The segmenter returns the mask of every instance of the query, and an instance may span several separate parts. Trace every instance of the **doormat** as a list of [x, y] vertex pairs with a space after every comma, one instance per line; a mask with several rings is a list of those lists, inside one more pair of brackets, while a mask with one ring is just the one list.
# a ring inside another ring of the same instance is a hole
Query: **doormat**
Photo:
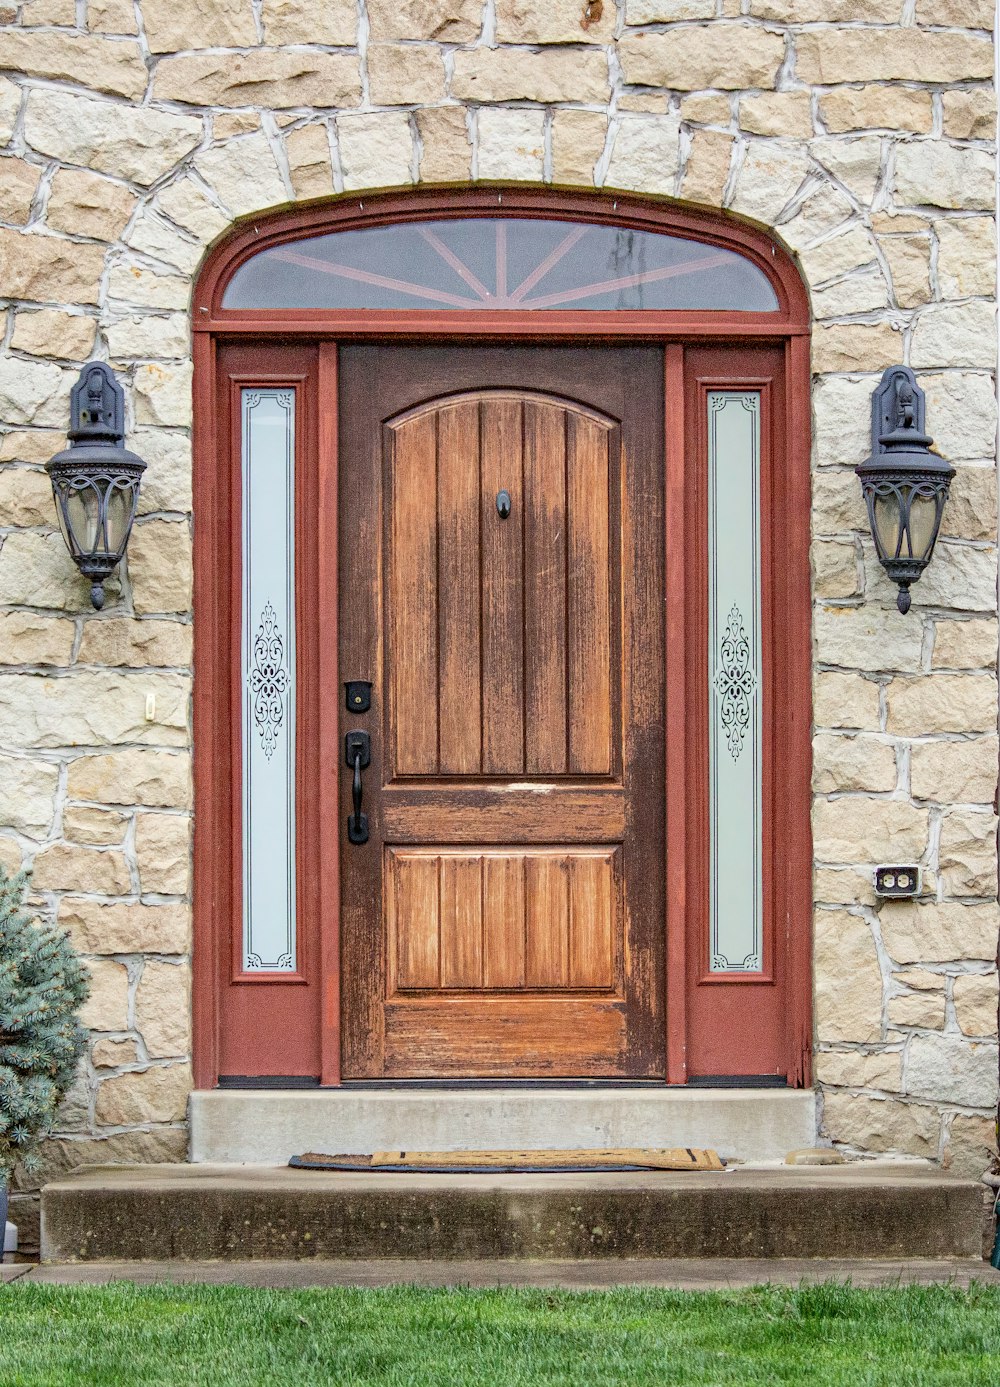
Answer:
[[670, 1171], [723, 1171], [725, 1167], [717, 1152], [711, 1149], [689, 1148], [663, 1149], [640, 1148], [518, 1151], [509, 1150], [436, 1152], [428, 1151], [380, 1151], [369, 1155], [308, 1153], [292, 1157], [287, 1164], [294, 1169], [454, 1174], [459, 1173], [542, 1173]]

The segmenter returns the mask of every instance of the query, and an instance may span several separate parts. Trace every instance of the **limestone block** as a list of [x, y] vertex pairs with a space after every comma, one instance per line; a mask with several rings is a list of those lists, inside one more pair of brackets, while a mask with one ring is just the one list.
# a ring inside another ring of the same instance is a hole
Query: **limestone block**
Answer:
[[12, 875], [21, 870], [22, 866], [22, 853], [18, 842], [11, 836], [0, 836], [0, 862], [8, 874]]
[[843, 911], [822, 910], [816, 912], [814, 926], [815, 1023], [817, 1036], [824, 1041], [876, 1041], [881, 1038], [882, 984], [875, 944], [869, 927], [862, 918]]
[[942, 973], [937, 973], [924, 969], [909, 968], [893, 974], [893, 980], [901, 983], [906, 987], [914, 990], [939, 992], [943, 996], [946, 980], [946, 975]]
[[813, 876], [814, 901], [818, 904], [841, 905], [874, 905], [876, 901], [871, 868], [863, 869], [851, 867], [834, 867], [822, 866], [814, 869]]
[[945, 999], [942, 992], [926, 992], [898, 995], [890, 998], [888, 1004], [888, 1019], [890, 1025], [901, 1028], [910, 1028], [943, 1030], [945, 1022]]
[[153, 82], [154, 100], [175, 101], [196, 106], [240, 107], [264, 104], [273, 109], [307, 106], [349, 108], [359, 103], [361, 93], [358, 60], [355, 56], [287, 48], [261, 48], [246, 52], [199, 53], [162, 59], [157, 65]]
[[951, 220], [937, 220], [932, 224], [938, 243], [937, 276], [940, 293], [943, 298], [961, 298], [976, 295], [990, 296], [996, 292], [996, 226], [993, 217], [965, 217]]
[[992, 369], [996, 360], [996, 318], [994, 305], [983, 301], [965, 303], [930, 305], [920, 313], [913, 328], [910, 353], [911, 365], [916, 369], [927, 367], [967, 366]]
[[900, 1086], [902, 1057], [900, 1052], [886, 1052], [866, 1054], [855, 1051], [843, 1052], [820, 1050], [814, 1055], [814, 1075], [820, 1084], [857, 1088], [873, 1088], [892, 1091], [898, 1090]]
[[902, 800], [878, 799], [853, 795], [835, 800], [816, 800], [812, 814], [815, 859], [825, 863], [861, 863], [902, 860], [919, 860], [926, 850], [928, 835], [928, 812]]
[[47, 474], [33, 468], [0, 465], [0, 526], [19, 526], [50, 525], [55, 516], [51, 485]]
[[22, 226], [28, 222], [34, 197], [41, 174], [41, 168], [17, 157], [2, 157], [0, 161], [0, 220]]
[[876, 258], [876, 247], [873, 240], [863, 227], [855, 223], [800, 253], [800, 259], [809, 284], [815, 286], [821, 285], [848, 272], [874, 263]]
[[998, 746], [995, 735], [960, 741], [938, 741], [914, 745], [911, 750], [911, 787], [914, 798], [944, 803], [992, 803], [996, 791]]
[[[994, 455], [997, 423], [996, 399], [990, 375], [953, 371], [942, 374], [921, 374], [920, 383], [927, 396], [927, 414], [937, 450], [954, 461], [989, 458]], [[933, 563], [926, 576], [933, 572]]]
[[276, 47], [288, 44], [316, 44], [334, 46], [354, 46], [357, 35], [357, 7], [353, 0], [264, 0], [262, 14], [265, 42]]
[[187, 1158], [188, 1133], [185, 1127], [162, 1128], [115, 1133], [102, 1138], [77, 1138], [70, 1140], [49, 1139], [43, 1144], [41, 1152], [42, 1167], [29, 1177], [35, 1187], [68, 1172], [82, 1164], [163, 1162], [168, 1163], [184, 1162]]
[[[126, 741], [178, 746], [186, 743], [190, 681], [186, 676], [162, 673], [153, 674], [79, 669], [58, 680], [46, 675], [0, 673], [0, 726], [7, 741], [20, 746], [60, 747], [117, 744]], [[156, 721], [145, 721], [145, 703], [150, 694], [156, 699]]]
[[191, 770], [189, 754], [134, 748], [105, 754], [81, 756], [69, 763], [67, 793], [70, 799], [113, 805], [141, 805], [160, 808], [189, 808], [191, 803]]
[[[65, 896], [59, 902], [58, 923], [69, 929], [75, 947], [85, 954], [115, 955], [147, 952], [166, 955], [187, 953], [190, 942], [190, 911], [186, 905], [148, 905], [136, 903], [101, 903], [88, 899]], [[108, 1029], [124, 1029], [123, 1025]]]
[[844, 192], [829, 181], [825, 181], [806, 197], [797, 210], [779, 225], [780, 238], [794, 251], [801, 250], [829, 231], [856, 216], [856, 207]]
[[5, 293], [11, 297], [58, 304], [97, 304], [99, 297], [99, 282], [104, 263], [104, 247], [77, 243], [59, 236], [0, 228], [0, 263]]
[[892, 745], [871, 736], [839, 736], [818, 734], [813, 737], [813, 790], [819, 793], [858, 790], [888, 792], [896, 789], [897, 777], [895, 750]]
[[[255, 109], [247, 110], [225, 111], [214, 113], [211, 120], [212, 140], [214, 144], [223, 144], [242, 135], [260, 132], [262, 128], [261, 112]], [[295, 117], [280, 117], [278, 123], [295, 119]]]
[[616, 8], [612, 0], [496, 0], [496, 38], [499, 43], [531, 44], [560, 43], [574, 44], [589, 43], [606, 44], [612, 40], [615, 26]]
[[708, 19], [716, 17], [716, 10], [714, 0], [626, 0], [626, 25], [635, 25], [693, 19]]
[[127, 263], [118, 263], [113, 266], [109, 274], [108, 297], [111, 303], [170, 309], [184, 309], [188, 307], [192, 287], [189, 280], [178, 276], [164, 275]]
[[812, 343], [812, 366], [815, 373], [873, 371], [884, 367], [884, 363], [898, 357], [901, 344], [900, 336], [889, 323], [852, 323], [848, 324], [817, 324], [814, 328]]
[[136, 820], [136, 854], [141, 892], [171, 895], [187, 895], [190, 888], [190, 821], [186, 815], [170, 814], [138, 814]]
[[94, 845], [116, 845], [122, 843], [129, 821], [128, 816], [119, 812], [81, 806], [70, 806], [65, 807], [62, 820], [63, 837], [71, 842]]
[[[938, 541], [933, 559], [913, 592], [915, 600], [921, 604], [975, 611], [992, 610], [996, 608], [996, 553], [994, 548], [975, 548], [945, 540]], [[885, 577], [879, 579], [882, 588], [881, 599], [895, 595], [891, 585]], [[866, 560], [874, 571], [877, 566], [873, 546], [869, 544], [866, 548]], [[866, 579], [867, 591], [874, 596], [875, 589], [870, 580]]]
[[142, 0], [143, 23], [150, 51], [157, 54], [174, 52], [198, 47], [209, 48], [225, 48], [255, 46], [258, 41], [251, 0], [211, 0], [211, 5], [200, 4], [195, 0]]
[[662, 115], [670, 109], [670, 99], [666, 94], [636, 89], [624, 89], [617, 100], [617, 109], [619, 113], [637, 113]]
[[21, 104], [22, 89], [7, 78], [0, 78], [0, 144], [7, 144], [12, 136]]
[[685, 199], [717, 207], [722, 205], [724, 193], [729, 179], [735, 142], [729, 134], [718, 132], [697, 130], [693, 135], [683, 178], [681, 192]]
[[159, 191], [157, 202], [158, 209], [175, 223], [191, 233], [204, 243], [214, 240], [228, 228], [230, 221], [215, 204], [210, 201], [191, 177], [182, 177]]
[[445, 75], [442, 50], [436, 46], [421, 47], [414, 45], [371, 44], [367, 51], [370, 97], [374, 104], [385, 106], [431, 104], [444, 98]]
[[840, 87], [820, 93], [819, 110], [824, 124], [830, 133], [846, 133], [861, 130], [896, 130], [921, 134], [930, 134], [933, 122], [931, 92], [892, 86], [869, 85], [861, 87]]
[[860, 592], [856, 549], [853, 541], [819, 541], [813, 544], [814, 593], [821, 598], [841, 598], [855, 596]]
[[190, 531], [185, 521], [148, 520], [136, 525], [131, 540], [128, 558], [129, 575], [132, 583], [135, 611], [140, 615], [170, 612], [188, 612], [191, 606], [192, 564]]
[[434, 40], [450, 43], [465, 43], [479, 36], [482, 20], [482, 6], [479, 0], [449, 0], [443, 5], [440, 0], [368, 0], [367, 8], [373, 39]]
[[103, 1037], [91, 1042], [91, 1062], [96, 1069], [112, 1069], [135, 1064], [139, 1058], [136, 1042], [130, 1039], [114, 1039]]
[[885, 235], [881, 241], [881, 248], [888, 263], [895, 302], [899, 307], [906, 308], [916, 307], [929, 302], [933, 296], [930, 281], [931, 246], [929, 235]]
[[420, 179], [426, 183], [439, 182], [468, 181], [471, 176], [471, 146], [465, 108], [457, 106], [443, 106], [417, 111], [416, 118], [420, 142]]
[[451, 93], [456, 99], [480, 102], [494, 102], [524, 100], [547, 103], [570, 101], [605, 103], [609, 94], [607, 60], [603, 52], [561, 49], [536, 53], [523, 49], [500, 49], [477, 48], [455, 51]]
[[50, 31], [21, 32], [3, 28], [0, 32], [0, 68], [70, 83], [82, 83], [95, 90], [133, 99], [140, 98], [146, 89], [147, 73], [139, 46], [135, 43]]
[[[945, 962], [956, 960], [995, 960], [1000, 919], [997, 904], [967, 905], [956, 902], [921, 902], [894, 901], [884, 903], [879, 914], [884, 944], [890, 957], [898, 964]], [[909, 844], [898, 843], [896, 848], [900, 856], [910, 857]]]
[[913, 28], [823, 28], [804, 31], [797, 36], [795, 76], [808, 85], [828, 85], [882, 81], [911, 81], [917, 73], [921, 81], [950, 83], [992, 77], [991, 45], [988, 40], [968, 35], [937, 32], [930, 34]]
[[757, 26], [734, 24], [711, 28], [704, 26], [682, 27], [661, 32], [627, 34], [618, 42], [618, 53], [627, 84], [666, 87], [675, 90], [773, 88], [779, 68], [784, 61], [785, 49], [782, 36]]
[[935, 1036], [914, 1036], [910, 1045], [904, 1081], [907, 1094], [970, 1107], [996, 1107], [999, 1069], [996, 1043], [974, 1043], [949, 1035]]
[[134, 7], [132, 0], [87, 0], [87, 27], [91, 33], [99, 33], [132, 36], [138, 33]]
[[97, 326], [94, 318], [81, 314], [71, 314], [55, 309], [18, 312], [15, 318], [11, 345], [14, 350], [37, 356], [54, 357], [75, 362], [82, 362], [88, 359], [93, 346]]
[[917, 0], [915, 13], [916, 23], [937, 26], [953, 26], [958, 28], [991, 30], [994, 22], [994, 11], [992, 0]]
[[329, 128], [324, 124], [310, 124], [288, 132], [285, 136], [285, 146], [291, 180], [297, 198], [304, 199], [331, 196], [334, 191]]
[[941, 620], [935, 623], [934, 643], [931, 660], [932, 667], [956, 669], [978, 669], [997, 666], [997, 622], [992, 618], [975, 618], [967, 620]]
[[147, 359], [154, 357], [161, 360], [187, 357], [190, 353], [190, 330], [187, 314], [148, 314], [121, 319], [107, 326], [105, 334], [111, 359], [118, 362], [134, 359]]
[[816, 727], [849, 728], [877, 731], [880, 727], [879, 702], [879, 684], [855, 674], [830, 671], [815, 673], [813, 688], [813, 716]]
[[157, 1066], [144, 1071], [127, 1073], [106, 1079], [98, 1087], [95, 1111], [96, 1123], [109, 1126], [126, 1126], [152, 1122], [171, 1122], [184, 1120], [187, 1109], [187, 1098], [192, 1086], [190, 1068], [186, 1065]]
[[804, 90], [769, 92], [741, 98], [739, 102], [738, 115], [740, 128], [754, 134], [784, 138], [809, 138], [813, 132], [812, 107], [810, 93]]
[[850, 275], [812, 293], [813, 314], [818, 319], [830, 318], [870, 312], [889, 306], [888, 286], [880, 269], [874, 267], [869, 270]]
[[135, 1026], [141, 1034], [150, 1058], [180, 1057], [190, 1052], [190, 973], [187, 965], [146, 962], [136, 992]]
[[814, 421], [813, 458], [815, 466], [856, 466], [869, 454], [871, 446], [871, 396], [873, 381], [862, 378], [827, 377], [816, 382], [813, 392], [813, 415]]
[[73, 622], [62, 619], [46, 617], [23, 611], [0, 612], [0, 665], [53, 666], [67, 665], [70, 661], [75, 633]]
[[660, 193], [672, 193], [679, 165], [679, 119], [675, 116], [653, 118], [630, 115], [621, 118], [621, 123], [615, 135], [605, 181], [606, 188], [632, 189]]
[[110, 242], [116, 240], [126, 226], [136, 206], [137, 198], [128, 188], [99, 174], [80, 169], [58, 169], [53, 178], [46, 208], [46, 223], [54, 230]]
[[747, 151], [729, 204], [732, 210], [769, 224], [778, 221], [782, 212], [800, 188], [808, 171], [808, 159], [803, 147], [761, 143], [754, 143]]
[[91, 995], [81, 1011], [81, 1023], [91, 1031], [120, 1031], [126, 1029], [128, 1024], [128, 975], [126, 967], [121, 963], [108, 960], [91, 960], [87, 965], [91, 978]]
[[6, 536], [0, 549], [0, 603], [58, 610], [79, 610], [88, 599], [89, 585], [80, 577], [59, 532], [46, 534], [14, 531]]
[[812, 513], [814, 534], [832, 534], [853, 531], [866, 531], [868, 527], [867, 515], [858, 479], [852, 468], [818, 471], [813, 474], [813, 498]]
[[32, 873], [32, 888], [42, 891], [71, 891], [107, 895], [120, 895], [129, 893], [132, 888], [131, 877], [123, 854], [118, 851], [102, 850], [63, 843], [55, 843], [42, 849], [35, 855]]
[[823, 663], [868, 672], [885, 670], [916, 671], [921, 668], [922, 648], [922, 633], [920, 625], [912, 619], [908, 621], [893, 609], [880, 610], [868, 604], [863, 607], [821, 607], [815, 614], [816, 657]]
[[542, 177], [544, 153], [543, 113], [539, 111], [525, 109], [511, 110], [481, 109], [478, 114], [478, 176], [482, 178], [538, 180]]
[[994, 140], [996, 128], [996, 102], [989, 90], [979, 87], [966, 91], [957, 90], [942, 92], [943, 121], [944, 133], [951, 138]]
[[970, 1036], [995, 1038], [997, 1034], [998, 1024], [998, 980], [995, 972], [987, 974], [966, 974], [955, 978], [953, 994], [956, 1016], [962, 1032]]
[[190, 512], [192, 503], [191, 496], [192, 467], [190, 438], [185, 435], [159, 428], [137, 428], [126, 442], [146, 461], [147, 469], [143, 475], [137, 512], [142, 515], [158, 511]]
[[950, 486], [948, 499], [942, 518], [941, 534], [976, 540], [993, 540], [997, 534], [997, 497], [995, 466], [991, 463], [980, 467], [958, 465]]
[[823, 1130], [832, 1140], [866, 1152], [896, 1152], [933, 1159], [937, 1157], [940, 1125], [940, 1116], [935, 1108], [888, 1099], [834, 1092], [824, 1094], [823, 1115]]
[[885, 22], [896, 23], [900, 16], [900, 0], [750, 0], [749, 13], [753, 16], [785, 23], [799, 24], [818, 22], [828, 23], [842, 20], [872, 23]]
[[894, 678], [887, 687], [887, 731], [906, 736], [920, 736], [941, 732], [986, 732], [996, 727], [998, 703], [996, 678], [989, 675], [954, 675], [940, 674]]
[[153, 363], [137, 367], [133, 379], [136, 421], [141, 424], [191, 426], [191, 395], [192, 367], [189, 361], [182, 364], [163, 364]]
[[854, 138], [833, 137], [814, 140], [810, 146], [810, 153], [843, 184], [864, 207], [871, 203], [882, 168], [883, 153], [881, 140], [873, 135]]
[[372, 187], [405, 185], [412, 181], [413, 142], [409, 119], [403, 112], [375, 114], [342, 114], [337, 117], [337, 131], [345, 188], [349, 190]]
[[946, 1134], [942, 1165], [956, 1175], [979, 1178], [983, 1172], [991, 1169], [997, 1152], [997, 1130], [995, 1118], [956, 1114], [952, 1118]]
[[78, 663], [104, 666], [157, 667], [186, 667], [191, 665], [193, 626], [175, 621], [137, 620], [121, 617], [95, 617], [85, 621], [77, 659]]
[[42, 760], [0, 755], [0, 782], [4, 788], [0, 798], [0, 827], [14, 829], [31, 837], [40, 837], [49, 834], [54, 812], [54, 800], [59, 778], [58, 765]]
[[57, 451], [65, 447], [67, 442], [65, 430], [59, 431], [49, 429], [33, 428], [27, 431], [10, 430], [0, 437], [0, 463], [18, 462], [18, 463], [42, 465]]
[[284, 203], [289, 199], [272, 148], [265, 135], [259, 134], [231, 141], [223, 147], [212, 148], [198, 155], [192, 166], [234, 216]]
[[140, 213], [133, 225], [122, 239], [132, 250], [159, 262], [192, 277], [200, 262], [203, 252], [202, 245], [183, 235], [151, 211], [147, 209]]
[[25, 139], [31, 148], [69, 164], [82, 165], [147, 187], [180, 162], [199, 142], [202, 136], [202, 119], [144, 107], [125, 107], [116, 103], [84, 97], [49, 88], [33, 88], [28, 95], [24, 124]]
[[551, 139], [552, 149], [552, 179], [556, 183], [588, 187], [593, 185], [595, 165], [603, 153], [607, 136], [608, 121], [604, 113], [576, 110], [557, 110], [553, 115]]
[[983, 150], [954, 146], [938, 141], [926, 141], [900, 146], [896, 152], [896, 172], [895, 191], [897, 203], [909, 206], [927, 205], [936, 207], [977, 210], [991, 208], [993, 203], [994, 163], [992, 155]]

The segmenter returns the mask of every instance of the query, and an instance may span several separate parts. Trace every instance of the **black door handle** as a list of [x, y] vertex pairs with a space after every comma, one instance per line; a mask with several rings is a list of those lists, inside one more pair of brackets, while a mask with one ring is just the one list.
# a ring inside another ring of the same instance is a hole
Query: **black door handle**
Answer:
[[353, 813], [347, 817], [348, 839], [352, 845], [361, 845], [367, 842], [369, 838], [368, 818], [362, 811], [363, 788], [362, 781], [362, 770], [370, 764], [371, 754], [369, 733], [362, 731], [351, 731], [345, 735], [345, 756], [347, 765], [353, 769], [352, 791]]

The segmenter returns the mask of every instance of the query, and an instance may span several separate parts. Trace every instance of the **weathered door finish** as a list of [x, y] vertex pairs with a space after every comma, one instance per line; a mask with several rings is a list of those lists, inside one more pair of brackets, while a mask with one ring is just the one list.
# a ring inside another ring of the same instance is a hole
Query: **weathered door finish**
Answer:
[[371, 764], [363, 773], [369, 841], [347, 842], [352, 785], [342, 753], [341, 935], [344, 1077], [655, 1077], [664, 1075], [663, 356], [657, 348], [629, 350], [347, 347], [340, 353], [340, 663], [373, 679], [371, 710], [361, 718], [344, 714], [339, 735], [362, 727], [371, 734]]

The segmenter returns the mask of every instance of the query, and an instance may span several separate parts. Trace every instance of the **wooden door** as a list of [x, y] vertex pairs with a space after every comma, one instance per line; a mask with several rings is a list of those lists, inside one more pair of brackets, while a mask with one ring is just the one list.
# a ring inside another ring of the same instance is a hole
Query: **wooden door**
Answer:
[[[659, 348], [344, 347], [340, 362], [340, 679], [372, 681], [371, 708], [353, 715], [342, 697], [338, 744], [323, 762], [340, 766], [342, 1055], [344, 1077], [657, 1077], [665, 1073], [664, 1004], [663, 354]], [[368, 841], [349, 842], [352, 788], [343, 739], [357, 730], [370, 734], [371, 763], [361, 772]]]

